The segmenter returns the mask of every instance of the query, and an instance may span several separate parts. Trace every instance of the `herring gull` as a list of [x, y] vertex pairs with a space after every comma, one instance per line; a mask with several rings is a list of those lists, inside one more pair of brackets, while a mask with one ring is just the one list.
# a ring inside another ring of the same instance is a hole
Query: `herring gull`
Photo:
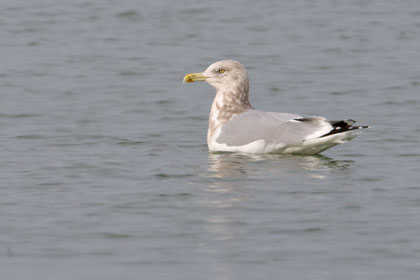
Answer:
[[322, 117], [317, 116], [303, 117], [299, 115], [287, 113], [267, 112], [254, 109], [249, 102], [249, 81], [248, 74], [243, 65], [236, 61], [230, 60], [223, 60], [211, 64], [204, 72], [187, 74], [184, 78], [184, 82], [206, 81], [216, 89], [217, 93], [213, 101], [209, 118], [207, 142], [210, 151], [238, 152], [263, 154], [264, 153], [305, 154], [317, 154], [336, 145], [346, 142], [357, 136], [358, 130], [369, 126], [354, 126], [355, 120], [330, 121]]

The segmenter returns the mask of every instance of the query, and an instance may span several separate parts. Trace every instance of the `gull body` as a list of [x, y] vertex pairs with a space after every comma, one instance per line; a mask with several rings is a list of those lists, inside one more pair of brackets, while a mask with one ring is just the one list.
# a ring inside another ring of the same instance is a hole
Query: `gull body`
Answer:
[[249, 81], [248, 74], [244, 66], [235, 60], [224, 60], [211, 64], [204, 72], [187, 74], [184, 78], [184, 82], [205, 81], [214, 87], [217, 92], [212, 104], [209, 119], [207, 142], [209, 150], [215, 152], [237, 152], [262, 154], [267, 153], [302, 154], [317, 154], [336, 145], [343, 143], [357, 136], [359, 130], [368, 126], [353, 126], [354, 120], [330, 121], [324, 118], [316, 116], [308, 117], [288, 113], [266, 112], [254, 109], [249, 102]]

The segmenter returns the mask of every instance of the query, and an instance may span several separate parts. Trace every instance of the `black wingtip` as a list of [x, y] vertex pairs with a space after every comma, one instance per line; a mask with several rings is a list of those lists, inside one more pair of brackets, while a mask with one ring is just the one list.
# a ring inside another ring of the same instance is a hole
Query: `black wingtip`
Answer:
[[329, 136], [335, 134], [341, 133], [353, 130], [361, 129], [370, 128], [370, 126], [353, 126], [353, 125], [356, 121], [349, 119], [348, 120], [334, 121], [329, 121], [329, 122], [333, 127], [333, 129], [329, 132], [328, 133], [321, 136], [322, 137]]

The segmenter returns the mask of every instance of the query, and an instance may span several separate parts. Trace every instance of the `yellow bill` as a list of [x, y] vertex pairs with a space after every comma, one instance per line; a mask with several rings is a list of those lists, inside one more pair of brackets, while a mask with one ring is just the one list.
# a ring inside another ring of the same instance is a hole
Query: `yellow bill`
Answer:
[[191, 73], [189, 74], [188, 74], [184, 77], [183, 82], [187, 82], [190, 83], [200, 81], [204, 81], [209, 77], [204, 76], [203, 73]]

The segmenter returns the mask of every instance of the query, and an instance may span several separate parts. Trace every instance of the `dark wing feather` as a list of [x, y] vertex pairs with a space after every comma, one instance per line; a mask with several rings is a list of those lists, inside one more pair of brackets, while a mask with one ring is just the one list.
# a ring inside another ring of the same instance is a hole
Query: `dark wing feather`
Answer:
[[[323, 137], [339, 133], [341, 133], [352, 130], [360, 129], [369, 128], [369, 126], [353, 126], [353, 124], [357, 121], [355, 121], [351, 119], [347, 119], [349, 120], [332, 121], [328, 121], [333, 127], [333, 129], [329, 132], [319, 137]], [[303, 122], [308, 121], [312, 121], [314, 117], [308, 117], [306, 118], [302, 118], [297, 119], [295, 120]]]

